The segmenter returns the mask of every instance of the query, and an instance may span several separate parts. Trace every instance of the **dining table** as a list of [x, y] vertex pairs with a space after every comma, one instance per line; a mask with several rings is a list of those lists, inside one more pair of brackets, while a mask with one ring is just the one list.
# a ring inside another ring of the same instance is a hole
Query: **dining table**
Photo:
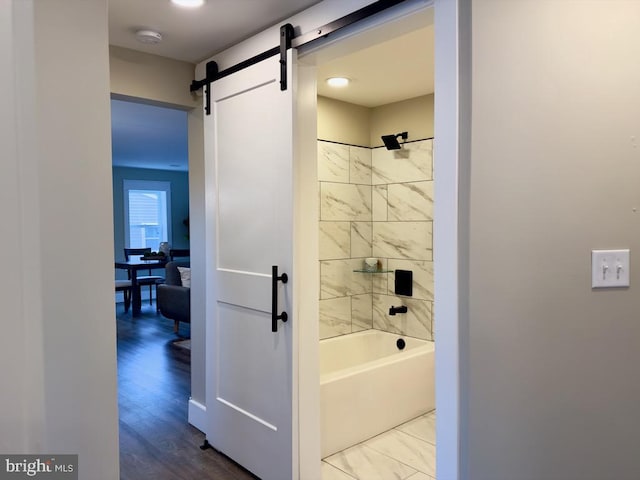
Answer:
[[140, 270], [156, 269], [160, 268], [164, 269], [168, 259], [145, 259], [142, 257], [132, 257], [127, 261], [115, 261], [115, 268], [127, 270], [129, 273], [129, 278], [131, 282], [131, 298], [132, 316], [135, 317], [139, 316], [141, 312], [141, 292], [140, 285], [137, 280], [137, 275]]

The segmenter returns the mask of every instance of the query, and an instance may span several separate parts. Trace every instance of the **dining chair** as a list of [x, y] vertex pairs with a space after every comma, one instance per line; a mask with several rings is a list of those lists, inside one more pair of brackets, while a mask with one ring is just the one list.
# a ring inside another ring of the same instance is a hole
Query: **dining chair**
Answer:
[[[149, 304], [152, 305], [152, 292], [153, 287], [160, 283], [164, 282], [164, 277], [157, 275], [152, 275], [152, 269], [149, 269], [149, 275], [139, 276], [141, 275], [136, 276], [138, 284], [140, 287], [148, 285], [149, 287]], [[124, 248], [125, 261], [129, 261], [130, 257], [135, 256], [141, 256], [145, 254], [151, 252], [151, 247], [145, 248]], [[157, 296], [157, 287], [156, 289], [156, 298]]]
[[129, 309], [131, 302], [131, 280], [115, 280], [115, 292], [122, 291], [124, 296], [124, 312], [127, 313]]

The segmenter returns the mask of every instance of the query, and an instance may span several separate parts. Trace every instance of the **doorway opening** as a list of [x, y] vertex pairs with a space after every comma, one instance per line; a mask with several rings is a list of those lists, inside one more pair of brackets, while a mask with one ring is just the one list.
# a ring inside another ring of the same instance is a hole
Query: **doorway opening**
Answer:
[[[435, 477], [435, 413], [434, 344], [433, 230], [434, 42], [432, 9], [427, 9], [389, 25], [337, 43], [302, 58], [317, 67], [319, 219], [319, 312], [322, 475], [346, 473], [354, 478], [367, 478], [367, 472], [389, 469], [389, 475], [420, 475]], [[350, 80], [347, 87], [332, 89], [326, 80], [341, 76]], [[362, 360], [376, 345], [389, 343], [389, 349], [378, 356]], [[401, 147], [390, 150], [384, 147], [384, 136], [398, 137]], [[396, 449], [398, 444], [411, 445], [413, 459], [407, 463], [406, 452]], [[391, 372], [400, 357], [407, 358], [396, 373]], [[409, 291], [401, 285], [408, 274]], [[354, 399], [348, 407], [344, 398]]]
[[[134, 313], [132, 304], [126, 311], [122, 293], [116, 296], [117, 348], [121, 474], [122, 478], [175, 478], [179, 475], [196, 476], [203, 466], [215, 473], [228, 463], [209, 453], [193, 459], [193, 451], [198, 452], [204, 436], [188, 423], [188, 405], [191, 389], [190, 322], [181, 321], [175, 331], [175, 321], [157, 308], [164, 284], [140, 288], [140, 311]], [[112, 131], [112, 161], [114, 216], [114, 257], [116, 261], [124, 261], [124, 248], [146, 248], [159, 253], [166, 244], [170, 260], [185, 262], [190, 256], [172, 257], [179, 249], [182, 256], [190, 251], [189, 219], [189, 177], [187, 112], [137, 99], [114, 97], [111, 103]], [[141, 271], [139, 275], [158, 275], [168, 284], [165, 266], [160, 264], [158, 269]], [[128, 271], [117, 268], [116, 279], [128, 280]]]

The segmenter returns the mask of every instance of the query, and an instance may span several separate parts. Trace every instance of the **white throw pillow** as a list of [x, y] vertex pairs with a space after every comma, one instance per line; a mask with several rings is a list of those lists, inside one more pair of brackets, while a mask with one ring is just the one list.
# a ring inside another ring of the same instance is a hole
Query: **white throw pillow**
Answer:
[[177, 267], [178, 270], [180, 274], [182, 286], [190, 288], [191, 279], [191, 275], [190, 268], [188, 267]]

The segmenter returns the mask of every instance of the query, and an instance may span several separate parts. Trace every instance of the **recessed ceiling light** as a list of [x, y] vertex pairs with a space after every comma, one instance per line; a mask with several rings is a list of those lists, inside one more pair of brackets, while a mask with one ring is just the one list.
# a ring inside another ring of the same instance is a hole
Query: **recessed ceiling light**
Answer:
[[202, 6], [205, 2], [205, 0], [171, 0], [171, 4], [172, 3], [178, 6], [190, 8], [194, 8]]
[[331, 77], [326, 80], [327, 84], [332, 87], [340, 88], [341, 87], [346, 87], [349, 83], [350, 81], [351, 80], [345, 77]]

